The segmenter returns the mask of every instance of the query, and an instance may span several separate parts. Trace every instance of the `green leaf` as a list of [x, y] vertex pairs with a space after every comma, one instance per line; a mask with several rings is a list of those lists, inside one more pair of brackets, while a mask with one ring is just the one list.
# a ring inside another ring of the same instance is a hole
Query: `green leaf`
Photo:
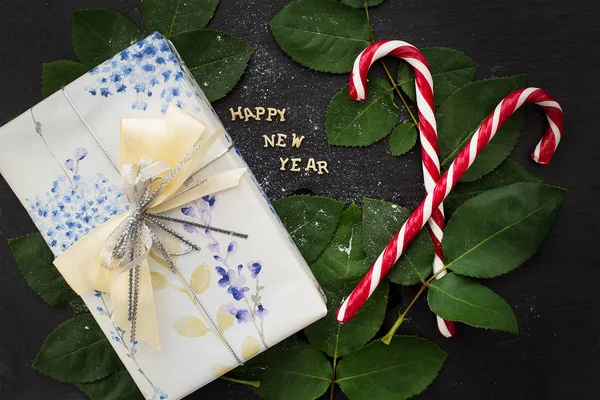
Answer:
[[518, 182], [540, 182], [540, 180], [528, 172], [525, 168], [513, 161], [507, 159], [495, 169], [495, 170], [476, 181], [461, 183], [459, 182], [444, 201], [444, 210], [447, 217], [453, 214], [459, 206], [468, 200], [488, 190]]
[[[510, 77], [489, 79], [469, 84], [453, 93], [439, 108], [437, 114], [440, 159], [443, 167], [448, 168], [451, 163], [479, 126], [488, 116], [505, 96], [523, 86], [525, 79], [524, 75]], [[494, 169], [507, 157], [516, 144], [523, 122], [523, 114], [520, 110], [508, 120], [477, 158], [474, 163], [464, 175], [462, 181], [472, 181], [480, 178]]]
[[340, 0], [341, 2], [342, 3], [354, 8], [360, 9], [364, 9], [366, 5], [370, 7], [375, 6], [382, 4], [385, 0]]
[[142, 34], [138, 28], [130, 21], [120, 14], [114, 11], [99, 9], [93, 10], [82, 10], [76, 11], [74, 15], [72, 36], [75, 51], [80, 61], [88, 67], [94, 67], [103, 62], [109, 59], [121, 51], [143, 38]]
[[347, 396], [353, 400], [396, 400], [407, 399], [421, 393], [434, 381], [446, 360], [447, 354], [436, 345], [422, 338], [405, 336], [395, 336], [388, 346], [380, 341], [375, 341], [364, 348], [350, 354], [340, 361], [337, 370], [336, 381]]
[[144, 23], [147, 30], [151, 32], [157, 31], [169, 38], [178, 34], [205, 28], [213, 16], [220, 0], [142, 0], [142, 8], [144, 19]]
[[415, 125], [411, 123], [406, 123], [397, 126], [393, 131], [389, 139], [389, 144], [391, 152], [393, 156], [398, 156], [402, 155], [406, 153], [413, 148], [416, 143], [417, 137], [417, 130]]
[[518, 324], [515, 316], [510, 306], [499, 296], [488, 288], [465, 277], [450, 273], [442, 278], [431, 282], [428, 294], [428, 301], [430, 309], [437, 315], [447, 320], [461, 322], [476, 327], [507, 331], [516, 333], [518, 329]]
[[284, 52], [295, 61], [306, 67], [322, 72], [345, 73], [350, 71], [357, 55], [370, 44], [370, 29], [368, 20], [363, 13], [346, 6], [334, 0], [299, 0], [288, 5], [268, 23], [275, 39]]
[[145, 399], [126, 369], [121, 369], [105, 378], [89, 383], [82, 383], [75, 385], [92, 400], [113, 400], [117, 399], [122, 400], [141, 400]]
[[327, 316], [314, 323], [305, 329], [305, 334], [312, 345], [324, 351], [328, 356], [336, 358], [342, 357], [353, 351], [362, 348], [379, 331], [385, 316], [389, 288], [387, 282], [383, 281], [373, 293], [367, 302], [351, 321], [340, 325], [336, 318], [336, 311], [345, 299], [359, 282], [359, 280], [344, 281], [334, 287], [335, 289], [322, 288], [327, 298], [328, 310]]
[[258, 380], [261, 382], [259, 387], [253, 390], [265, 400], [303, 400], [319, 398], [326, 390], [333, 378], [332, 366], [323, 353], [305, 342], [290, 338], [249, 361], [235, 370], [236, 374], [246, 379]]
[[[411, 212], [406, 208], [390, 203], [364, 197], [363, 202], [363, 209], [364, 215], [362, 229], [363, 245], [369, 261], [374, 262], [388, 243], [408, 218]], [[395, 283], [407, 286], [423, 282], [431, 274], [434, 255], [433, 246], [427, 230], [423, 229], [417, 236], [406, 252], [402, 255], [388, 275], [388, 279]]]
[[273, 201], [273, 206], [307, 263], [311, 263], [315, 261], [327, 246], [330, 242], [337, 228], [345, 204], [335, 200], [323, 197], [311, 196], [293, 196]]
[[89, 310], [87, 306], [81, 297], [78, 296], [72, 300], [69, 304], [69, 308], [75, 312], [76, 313], [81, 313], [88, 312]]
[[[455, 49], [439, 47], [421, 49], [422, 53], [426, 58], [430, 65], [430, 70], [432, 74], [434, 83], [435, 103], [436, 106], [440, 105], [454, 92], [465, 85], [473, 81], [478, 68], [478, 66], [473, 60], [463, 53]], [[415, 86], [415, 77], [413, 68], [408, 63], [404, 62], [399, 65], [397, 79], [399, 85], [409, 98], [415, 101], [416, 97]]]
[[323, 288], [328, 299], [328, 315], [304, 330], [311, 344], [327, 353], [331, 357], [341, 357], [365, 345], [377, 332], [383, 322], [386, 310], [388, 289], [387, 284], [381, 285], [373, 294], [369, 301], [351, 321], [342, 325], [335, 319], [335, 311], [356, 285], [360, 279], [369, 269], [370, 265], [365, 258], [365, 254], [362, 248], [362, 237], [361, 226], [362, 212], [353, 202], [348, 209], [342, 214], [339, 226], [330, 243], [323, 253], [311, 267], [312, 271]]
[[43, 298], [45, 302], [56, 307], [67, 307], [79, 297], [69, 286], [53, 264], [54, 256], [45, 241], [39, 233], [35, 233], [10, 239], [9, 238], [8, 243], [17, 264], [24, 278], [32, 290]]
[[487, 191], [467, 201], [456, 210], [449, 222], [444, 234], [443, 243], [446, 266], [458, 274], [481, 278], [492, 278], [506, 273], [516, 268], [533, 255], [552, 228], [566, 193], [564, 189], [539, 183], [520, 182]]
[[42, 64], [42, 95], [44, 99], [81, 76], [88, 72], [88, 67], [80, 63], [66, 60], [61, 60]]
[[46, 339], [32, 366], [36, 370], [45, 374], [58, 381], [72, 383], [89, 383], [107, 377], [121, 368], [121, 362], [91, 314], [85, 314], [67, 321], [58, 326]]
[[213, 102], [223, 97], [233, 89], [244, 73], [254, 50], [242, 40], [230, 34], [212, 30], [203, 30], [179, 34], [171, 39], [190, 71], [209, 101]]
[[349, 87], [345, 87], [332, 98], [326, 114], [326, 131], [329, 144], [340, 146], [366, 146], [376, 142], [388, 135], [392, 131], [400, 116], [400, 111], [394, 102], [392, 89], [387, 81], [380, 78], [371, 78], [367, 85], [368, 98], [363, 101], [354, 101], [349, 96]]
[[362, 235], [361, 224], [362, 214], [356, 204], [352, 203], [349, 208], [342, 213], [338, 228], [326, 249], [318, 259], [311, 265], [314, 275], [322, 286], [327, 287], [337, 287], [338, 284], [347, 280], [353, 280], [361, 278], [370, 267], [370, 263], [365, 259], [366, 255], [362, 246]]

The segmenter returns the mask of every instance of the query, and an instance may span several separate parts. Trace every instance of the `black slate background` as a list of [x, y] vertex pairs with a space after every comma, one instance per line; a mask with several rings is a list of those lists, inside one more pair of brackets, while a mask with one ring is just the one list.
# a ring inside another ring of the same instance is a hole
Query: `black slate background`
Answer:
[[[555, 229], [542, 246], [538, 254], [512, 274], [486, 282], [512, 305], [521, 324], [519, 336], [459, 326], [457, 337], [447, 341], [437, 334], [434, 321], [423, 300], [411, 311], [411, 321], [401, 328], [403, 333], [421, 335], [441, 345], [450, 355], [439, 377], [421, 399], [590, 399], [599, 397], [600, 347], [599, 291], [600, 259], [598, 253], [600, 192], [598, 158], [600, 147], [598, 97], [600, 56], [598, 20], [600, 4], [594, 1], [506, 0], [487, 2], [472, 0], [389, 0], [372, 10], [373, 25], [377, 39], [403, 39], [419, 47], [446, 46], [461, 49], [481, 65], [478, 78], [528, 73], [530, 85], [543, 87], [557, 97], [566, 112], [565, 136], [551, 165], [544, 167], [534, 164], [527, 156], [540, 136], [544, 122], [540, 110], [530, 107], [526, 119], [526, 129], [512, 157], [545, 181], [566, 187], [569, 192]], [[347, 77], [312, 72], [293, 62], [276, 45], [265, 24], [290, 0], [222, 0], [210, 28], [222, 30], [241, 37], [258, 49], [244, 78], [230, 95], [214, 105], [268, 195], [273, 199], [306, 191], [347, 201], [358, 201], [365, 195], [414, 207], [423, 196], [418, 153], [413, 150], [408, 156], [392, 158], [384, 141], [363, 149], [328, 148], [324, 132], [324, 116], [329, 99], [346, 83]], [[0, 179], [0, 400], [73, 400], [86, 398], [75, 387], [53, 381], [29, 368], [43, 340], [58, 324], [70, 317], [70, 312], [49, 307], [30, 291], [18, 270], [6, 244], [5, 239], [34, 231], [35, 227], [6, 183]], [[140, 0], [0, 0], [0, 125], [6, 122], [41, 100], [41, 63], [62, 59], [75, 59], [70, 37], [72, 13], [79, 8], [104, 7], [119, 11], [141, 26]], [[286, 123], [250, 122], [230, 122], [229, 107], [270, 106], [288, 109]], [[278, 156], [312, 157], [329, 161], [329, 176], [305, 175], [278, 171]], [[218, 380], [188, 398], [193, 399], [257, 399], [246, 387]], [[262, 134], [293, 132], [307, 136], [301, 149], [263, 149]], [[412, 297], [412, 292], [393, 291], [390, 301], [397, 305]]]

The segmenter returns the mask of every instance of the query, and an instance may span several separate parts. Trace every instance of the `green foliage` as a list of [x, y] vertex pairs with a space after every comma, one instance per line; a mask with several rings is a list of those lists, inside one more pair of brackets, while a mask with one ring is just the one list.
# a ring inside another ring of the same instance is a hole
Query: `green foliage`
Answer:
[[86, 66], [77, 62], [65, 60], [61, 60], [48, 63], [43, 63], [42, 68], [42, 96], [45, 98], [62, 88], [86, 73], [90, 69]]
[[312, 269], [315, 276], [322, 286], [329, 286], [336, 285], [338, 282], [350, 279], [354, 280], [362, 277], [369, 267], [369, 262], [365, 259], [366, 255], [363, 249], [361, 226], [362, 213], [358, 207], [353, 203], [349, 208], [342, 213], [338, 228], [328, 246], [322, 254], [312, 265]]
[[249, 361], [235, 370], [236, 374], [246, 379], [260, 380], [260, 386], [254, 390], [258, 395], [267, 400], [297, 400], [314, 399], [320, 397], [326, 390], [333, 378], [333, 371], [330, 363], [322, 352], [305, 342], [290, 338]]
[[465, 277], [450, 273], [442, 278], [431, 282], [428, 294], [428, 305], [435, 314], [447, 320], [461, 322], [475, 327], [502, 330], [516, 333], [518, 329], [517, 320], [510, 306], [502, 298], [486, 287]]
[[553, 226], [566, 192], [565, 190], [540, 183], [520, 182], [487, 191], [467, 201], [458, 208], [448, 223], [443, 240], [446, 266], [458, 274], [481, 278], [492, 278], [506, 273], [516, 268], [534, 254]]
[[269, 25], [275, 39], [284, 52], [294, 60], [304, 66], [321, 72], [344, 73], [351, 70], [355, 57], [370, 44], [370, 29], [368, 21], [363, 13], [342, 4], [335, 0], [300, 0], [291, 3], [273, 18]]
[[417, 137], [417, 130], [416, 126], [412, 123], [405, 123], [398, 126], [393, 130], [389, 139], [389, 144], [391, 152], [393, 156], [398, 156], [402, 155], [406, 153], [412, 149], [416, 143]]
[[328, 299], [328, 315], [307, 328], [305, 332], [311, 344], [324, 351], [330, 356], [335, 358], [343, 356], [365, 345], [378, 331], [383, 321], [387, 304], [388, 284], [380, 285], [373, 294], [368, 304], [358, 313], [354, 319], [342, 325], [335, 319], [335, 312], [338, 307], [368, 270], [371, 265], [365, 259], [361, 228], [362, 213], [355, 204], [351, 204], [349, 208], [342, 214], [339, 226], [329, 245], [316, 262], [312, 264], [311, 269], [322, 286]]
[[144, 23], [146, 28], [149, 32], [158, 31], [168, 38], [186, 32], [198, 30], [205, 28], [213, 16], [220, 0], [142, 0], [142, 8], [144, 16]]
[[495, 169], [495, 170], [476, 181], [463, 183], [459, 182], [446, 198], [444, 201], [444, 210], [447, 218], [455, 212], [458, 207], [466, 201], [488, 190], [504, 186], [518, 182], [539, 182], [541, 181], [529, 173], [525, 168], [513, 161], [507, 159]]
[[340, 0], [341, 2], [342, 3], [354, 8], [360, 9], [364, 9], [365, 5], [365, 4], [370, 7], [372, 6], [376, 6], [381, 4], [386, 0]]
[[448, 355], [436, 345], [422, 338], [405, 336], [395, 336], [390, 345], [386, 345], [379, 341], [373, 342], [364, 348], [350, 354], [340, 361], [337, 371], [337, 382], [345, 394], [352, 400], [394, 400], [407, 399], [421, 393], [435, 380]]
[[39, 232], [24, 236], [9, 239], [8, 243], [16, 262], [23, 276], [31, 289], [40, 296], [47, 303], [56, 307], [67, 307], [80, 298], [69, 286], [53, 264], [54, 256]]
[[[351, 400], [405, 399], [421, 393], [435, 379], [447, 356], [434, 344], [416, 337], [394, 336], [389, 346], [377, 341], [367, 344], [381, 328], [387, 306], [388, 284], [384, 280], [354, 319], [342, 326], [335, 318], [335, 311], [408, 217], [411, 211], [394, 204], [364, 197], [362, 211], [353, 203], [344, 211], [345, 203], [323, 197], [299, 196], [274, 201], [276, 211], [327, 294], [329, 315], [304, 330], [310, 344], [293, 337], [248, 362], [235, 371], [243, 377], [262, 381], [255, 393], [266, 399], [305, 400], [319, 397], [336, 382]], [[524, 118], [519, 112], [508, 121], [461, 180], [445, 202], [448, 215], [453, 214], [444, 237], [445, 261], [454, 272], [429, 284], [428, 301], [430, 308], [443, 318], [479, 327], [517, 332], [517, 321], [509, 305], [491, 290], [463, 276], [494, 277], [514, 269], [533, 254], [552, 227], [565, 194], [562, 189], [544, 185], [516, 163], [505, 160], [515, 144]], [[227, 33], [205, 30], [220, 0], [141, 0], [145, 26], [171, 39], [210, 102], [229, 94], [244, 73], [255, 49]], [[290, 3], [268, 23], [275, 39], [284, 52], [301, 65], [322, 72], [342, 73], [350, 71], [356, 56], [371, 43], [370, 25], [363, 11], [365, 0], [301, 0]], [[441, 163], [445, 169], [503, 97], [524, 84], [525, 76], [492, 79], [471, 83], [479, 66], [458, 50], [443, 48], [423, 49], [434, 77]], [[47, 338], [32, 367], [56, 379], [75, 384], [93, 400], [142, 400], [141, 394], [89, 313], [63, 323]], [[416, 143], [417, 127], [412, 124], [396, 125], [400, 117], [391, 85], [379, 78], [370, 78], [367, 101], [357, 102], [348, 98], [348, 86], [334, 96], [327, 111], [325, 127], [329, 144], [340, 146], [367, 146], [389, 135], [390, 152], [395, 156], [407, 153]], [[47, 96], [143, 37], [137, 27], [123, 16], [108, 10], [88, 10], [76, 12], [73, 25], [73, 44], [81, 62], [59, 61], [43, 65], [43, 96]], [[9, 240], [15, 259], [30, 287], [50, 305], [86, 309], [80, 298], [70, 289], [52, 264], [53, 256], [39, 233]], [[427, 231], [423, 229], [387, 277], [402, 286], [423, 283], [430, 276], [434, 250]], [[409, 98], [415, 100], [414, 75], [407, 63], [401, 63], [396, 80]], [[366, 0], [368, 6], [380, 5], [384, 0]], [[333, 358], [333, 367], [326, 354]]]
[[336, 312], [342, 302], [358, 284], [359, 280], [345, 280], [330, 288], [323, 288], [328, 300], [328, 315], [322, 319], [305, 328], [305, 333], [310, 343], [315, 347], [323, 351], [329, 356], [335, 358], [343, 357], [353, 351], [361, 348], [372, 339], [379, 330], [383, 322], [387, 307], [388, 291], [388, 283], [384, 280], [378, 287], [364, 306], [351, 321], [341, 324], [336, 319]]
[[107, 377], [121, 368], [121, 363], [111, 346], [91, 314], [85, 314], [67, 321], [57, 327], [46, 339], [33, 364], [34, 369], [62, 382], [75, 383], [84, 383], [93, 382]]
[[103, 62], [109, 59], [132, 44], [142, 39], [143, 36], [139, 29], [130, 21], [119, 13], [108, 10], [97, 9], [95, 10], [84, 10], [76, 11], [73, 20], [73, 29], [72, 33], [74, 46], [77, 56], [82, 63], [88, 67], [94, 67]]
[[326, 131], [329, 144], [339, 146], [366, 146], [376, 142], [389, 135], [400, 117], [400, 111], [394, 102], [392, 89], [386, 81], [380, 78], [371, 78], [367, 85], [368, 98], [360, 102], [352, 100], [348, 94], [349, 90], [347, 86], [334, 96], [329, 105], [326, 115]]
[[[436, 115], [439, 135], [439, 153], [442, 167], [447, 168], [477, 129], [504, 97], [521, 87], [525, 82], [525, 75], [509, 77], [489, 79], [469, 84], [456, 91], [440, 106]], [[494, 169], [508, 156], [516, 144], [523, 122], [523, 113], [518, 110], [502, 127], [477, 158], [473, 164], [463, 176], [461, 182], [472, 181], [480, 178]]]
[[[362, 229], [364, 248], [370, 263], [374, 262], [388, 243], [408, 218], [410, 214], [409, 210], [395, 204], [368, 198], [363, 198], [363, 208], [364, 216]], [[434, 255], [433, 245], [426, 229], [424, 229], [417, 236], [409, 248], [400, 258], [387, 276], [390, 281], [403, 285], [412, 285], [423, 282], [431, 272]]]
[[316, 260], [330, 242], [335, 232], [345, 204], [341, 202], [328, 198], [313, 196], [294, 196], [274, 201], [273, 206], [300, 251], [305, 259], [310, 264]]
[[253, 53], [254, 49], [236, 37], [222, 32], [210, 30], [203, 30], [179, 34], [171, 39], [198, 84], [211, 103], [223, 97], [233, 89], [243, 74]]
[[[226, 33], [208, 30], [202, 30], [211, 19], [220, 0], [143, 0], [142, 7], [146, 28], [152, 31], [156, 30], [172, 40], [204, 93], [211, 103], [223, 97], [233, 89], [244, 73], [254, 50], [243, 41]], [[82, 64], [70, 61], [59, 61], [43, 65], [43, 86], [42, 91], [44, 98], [104, 61], [143, 38], [143, 34], [132, 22], [117, 12], [99, 9], [77, 11], [74, 17], [72, 34], [75, 51]]]
[[[463, 53], [454, 49], [438, 47], [424, 49], [420, 50], [429, 63], [434, 83], [435, 105], [437, 106], [441, 104], [454, 92], [465, 85], [473, 81], [478, 68], [478, 65], [470, 58]], [[402, 89], [411, 100], [416, 101], [415, 82], [415, 77], [413, 68], [408, 63], [404, 62], [399, 65], [397, 77], [397, 82]]]
[[75, 385], [92, 400], [143, 400], [144, 398], [142, 394], [137, 387], [135, 383], [126, 369], [122, 368], [105, 378], [89, 383], [79, 383]]

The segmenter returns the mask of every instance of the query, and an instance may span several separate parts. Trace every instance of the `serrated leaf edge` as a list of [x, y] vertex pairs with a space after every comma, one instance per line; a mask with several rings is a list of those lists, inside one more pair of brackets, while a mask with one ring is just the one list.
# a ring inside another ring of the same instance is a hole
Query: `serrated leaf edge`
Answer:
[[[133, 25], [138, 31], [143, 38], [145, 34], [135, 23], [125, 16], [117, 11], [112, 10], [103, 8], [88, 8], [86, 9], [79, 9], [74, 12], [72, 20], [71, 39], [74, 51], [80, 63], [86, 66], [93, 67], [97, 65], [89, 65], [81, 61], [80, 57], [77, 51], [77, 46], [75, 46], [74, 26], [75, 22], [76, 15], [84, 12], [95, 11], [106, 11], [117, 15], [123, 18]], [[135, 41], [129, 44], [132, 45], [137, 41]], [[116, 52], [113, 56], [117, 54]]]
[[[497, 296], [500, 300], [506, 304], [510, 310], [515, 323], [515, 330], [506, 329], [492, 328], [473, 324], [460, 320], [454, 320], [454, 322], [459, 322], [480, 329], [481, 329], [510, 332], [511, 333], [518, 334], [518, 321], [514, 312], [512, 308], [508, 302], [494, 291], [488, 287], [478, 282], [474, 281], [473, 282], [485, 288]], [[468, 303], [451, 295], [447, 292], [441, 289], [433, 284], [429, 285], [429, 290], [433, 289], [439, 291], [447, 296], [456, 300], [474, 307], [479, 308], [483, 310], [487, 313], [492, 313], [492, 311], [488, 309], [482, 308], [474, 304]], [[444, 318], [445, 319], [452, 321], [452, 319]]]
[[[325, 68], [326, 69], [319, 69], [308, 66], [297, 60], [282, 46], [279, 40], [273, 32], [273, 26], [276, 26], [285, 28], [294, 29], [283, 25], [274, 23], [274, 21], [279, 15], [281, 13], [293, 4], [297, 3], [299, 1], [294, 1], [289, 3], [274, 16], [267, 24], [271, 32], [271, 36], [274, 38], [277, 43], [279, 48], [291, 59], [295, 62], [304, 67], [316, 72], [320, 72], [329, 73], [340, 75], [345, 74], [351, 71], [352, 67], [344, 71], [336, 71]], [[361, 42], [363, 41], [358, 39], [340, 36], [334, 36], [339, 38], [354, 40], [354, 41]], [[339, 4], [353, 10], [357, 11], [359, 10], [343, 3], [339, 2]], [[368, 40], [364, 40], [365, 48], [372, 43]], [[315, 32], [305, 31], [305, 33], [313, 33]], [[322, 34], [328, 36], [332, 36], [334, 35], [330, 35]]]
[[[334, 95], [330, 101], [327, 107], [325, 125], [325, 131], [327, 138], [328, 143], [330, 146], [352, 148], [364, 148], [372, 145], [381, 141], [390, 136], [393, 131], [394, 127], [390, 133], [386, 135], [379, 139], [367, 144], [359, 144], [353, 145], [332, 143], [327, 132], [327, 115], [330, 111], [330, 107], [332, 102], [334, 98], [342, 93], [349, 85], [346, 85]], [[391, 94], [393, 104], [396, 109], [400, 110], [397, 104], [393, 95], [394, 87], [392, 86], [388, 89]], [[381, 104], [379, 101], [375, 101], [367, 107], [369, 107], [377, 102]], [[384, 81], [390, 84], [382, 78], [378, 78]], [[350, 125], [349, 123], [344, 129]], [[380, 99], [384, 97], [380, 97]], [[355, 118], [353, 121], [357, 119]], [[370, 82], [370, 80], [367, 81]]]
[[[464, 253], [458, 258], [446, 264], [445, 267], [458, 275], [463, 276], [481, 279], [490, 279], [503, 276], [515, 270], [534, 256], [537, 251], [532, 254], [520, 264], [516, 266], [512, 269], [500, 274], [487, 276], [457, 272], [450, 267], [453, 263], [472, 251], [483, 243], [487, 242], [491, 238], [528, 218], [545, 206], [551, 201], [549, 200], [534, 210], [496, 232]], [[564, 192], [562, 200], [549, 212], [553, 212], [556, 208], [560, 208], [568, 190], [561, 187], [550, 185], [540, 182], [541, 183], [529, 182], [517, 182], [499, 187], [486, 190], [482, 193], [471, 198], [466, 201], [457, 208], [453, 214], [453, 217], [462, 206], [467, 204], [474, 200], [482, 194], [497, 190], [504, 189], [509, 186], [524, 184], [537, 184], [559, 190]], [[452, 219], [451, 217], [447, 225], [451, 223]]]
[[[425, 278], [421, 276], [420, 272], [417, 269], [414, 264], [414, 263], [407, 253], [402, 253], [401, 257], [406, 257], [411, 267], [420, 279], [421, 283], [425, 283]], [[363, 197], [363, 206], [364, 204], [364, 199], [372, 200], [396, 206], [396, 207], [405, 209], [411, 215], [411, 210], [405, 207], [392, 202], [367, 197]], [[392, 281], [390, 274], [386, 274], [387, 280], [394, 284], [402, 286], [413, 286], [413, 284], [407, 285]], [[390, 271], [394, 269], [396, 263], [400, 261], [400, 257], [394, 264], [394, 265]], [[363, 215], [363, 222], [365, 213], [362, 209]]]

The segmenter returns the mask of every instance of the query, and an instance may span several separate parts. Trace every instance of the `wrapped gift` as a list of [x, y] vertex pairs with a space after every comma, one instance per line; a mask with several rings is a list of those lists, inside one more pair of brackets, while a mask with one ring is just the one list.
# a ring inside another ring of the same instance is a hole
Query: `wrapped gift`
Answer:
[[51, 96], [0, 129], [0, 171], [26, 209], [57, 258], [56, 266], [83, 299], [146, 399], [179, 399], [326, 315], [325, 299], [308, 267], [210, 105], [169, 41], [156, 33], [125, 50]]

